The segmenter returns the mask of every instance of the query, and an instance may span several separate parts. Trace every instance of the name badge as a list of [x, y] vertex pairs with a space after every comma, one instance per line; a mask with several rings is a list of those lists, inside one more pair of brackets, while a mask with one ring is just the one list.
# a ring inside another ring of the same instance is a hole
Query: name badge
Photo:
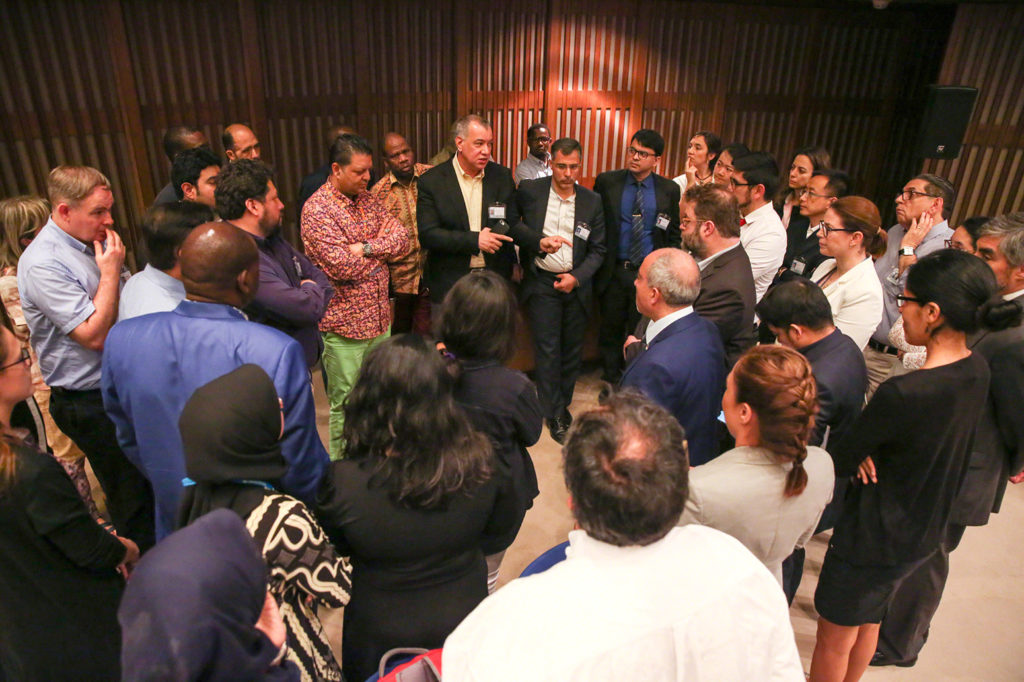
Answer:
[[580, 222], [576, 224], [574, 231], [574, 236], [584, 241], [588, 241], [591, 230], [586, 222]]
[[301, 279], [302, 275], [302, 269], [300, 261], [297, 257], [293, 256], [292, 258], [293, 264], [294, 269], [297, 277]]
[[670, 220], [667, 215], [663, 213], [659, 213], [656, 219], [655, 226], [662, 230], [667, 230], [670, 224]]
[[893, 267], [890, 271], [886, 278], [888, 283], [897, 287], [901, 286], [900, 277], [898, 267]]
[[798, 275], [803, 275], [806, 268], [806, 263], [802, 259], [798, 258], [793, 260], [790, 269], [792, 272]]
[[501, 203], [495, 203], [488, 207], [488, 218], [491, 220], [506, 220], [506, 206]]

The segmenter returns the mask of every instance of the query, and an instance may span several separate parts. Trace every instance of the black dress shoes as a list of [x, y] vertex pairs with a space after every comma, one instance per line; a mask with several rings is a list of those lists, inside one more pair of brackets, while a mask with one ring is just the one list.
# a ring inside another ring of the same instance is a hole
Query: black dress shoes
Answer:
[[560, 417], [552, 419], [546, 419], [546, 423], [552, 438], [559, 444], [564, 444], [566, 435], [572, 422], [572, 416], [568, 411], [564, 411]]
[[914, 666], [917, 661], [917, 656], [911, 659], [900, 661], [895, 660], [887, 656], [880, 651], [876, 651], [869, 664], [871, 666], [879, 667], [888, 666], [892, 666], [905, 668]]

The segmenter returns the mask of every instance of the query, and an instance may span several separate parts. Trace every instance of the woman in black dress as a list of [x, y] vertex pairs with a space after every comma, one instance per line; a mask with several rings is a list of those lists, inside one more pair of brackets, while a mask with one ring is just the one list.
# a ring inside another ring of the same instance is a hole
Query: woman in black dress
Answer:
[[810, 679], [817, 682], [859, 679], [875, 653], [880, 623], [899, 583], [937, 550], [945, 535], [953, 501], [966, 472], [975, 430], [987, 399], [989, 376], [987, 361], [967, 348], [964, 336], [980, 328], [1002, 329], [1020, 322], [1020, 308], [996, 295], [996, 278], [982, 260], [959, 251], [943, 250], [923, 258], [910, 269], [905, 292], [899, 298], [908, 343], [927, 347], [927, 360], [920, 370], [884, 381], [833, 454], [837, 477], [857, 474], [858, 481], [849, 489], [820, 574], [814, 602], [820, 615]]
[[[518, 307], [514, 295], [505, 280], [492, 271], [477, 271], [460, 278], [445, 297], [438, 330], [444, 354], [457, 378], [455, 398], [476, 429], [489, 436], [496, 455], [498, 475], [509, 479], [518, 501], [517, 522], [508, 532], [506, 546], [514, 541], [527, 511], [539, 493], [535, 469], [527, 448], [536, 444], [542, 432], [543, 416], [535, 386], [523, 373], [504, 366], [515, 352]], [[503, 552], [488, 556], [488, 591], [492, 592], [496, 584]], [[565, 424], [566, 430], [571, 422], [569, 415]]]
[[345, 459], [334, 462], [320, 496], [318, 518], [340, 554], [352, 557], [352, 596], [344, 615], [342, 667], [347, 680], [363, 680], [374, 672], [383, 653], [398, 646], [441, 648], [446, 637], [487, 594], [485, 555], [504, 550], [517, 515], [515, 494], [493, 474], [493, 452], [487, 437], [475, 431], [453, 398], [454, 381], [445, 362], [432, 345], [417, 335], [401, 335], [386, 340], [368, 353], [345, 406]]
[[15, 405], [33, 395], [28, 354], [8, 327], [0, 326], [0, 526], [0, 678], [13, 681], [96, 680], [119, 680], [120, 631], [115, 613], [125, 581], [118, 573], [139, 558], [139, 548], [129, 539], [116, 537], [95, 522], [63, 467], [52, 457], [25, 443], [11, 428], [10, 417]]

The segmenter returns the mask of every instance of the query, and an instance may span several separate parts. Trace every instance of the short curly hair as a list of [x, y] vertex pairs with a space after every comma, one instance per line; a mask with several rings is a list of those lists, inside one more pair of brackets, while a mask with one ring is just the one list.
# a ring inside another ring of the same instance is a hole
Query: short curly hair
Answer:
[[193, 185], [197, 184], [202, 171], [211, 166], [221, 167], [221, 159], [209, 147], [202, 146], [188, 149], [179, 152], [174, 158], [171, 170], [171, 183], [178, 200], [182, 200], [185, 196], [181, 185], [186, 182]]
[[269, 190], [270, 184], [273, 180], [273, 172], [270, 167], [258, 160], [240, 159], [229, 164], [223, 168], [218, 176], [215, 197], [217, 214], [224, 220], [235, 220], [240, 218], [246, 213], [246, 200], [253, 199], [263, 202]]

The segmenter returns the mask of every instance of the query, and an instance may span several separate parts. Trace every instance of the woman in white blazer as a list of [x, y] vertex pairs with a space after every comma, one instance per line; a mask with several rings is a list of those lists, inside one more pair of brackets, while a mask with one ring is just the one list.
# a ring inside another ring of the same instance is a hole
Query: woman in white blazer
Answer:
[[886, 250], [886, 233], [881, 228], [880, 214], [874, 203], [864, 197], [849, 196], [838, 199], [826, 212], [824, 219], [819, 225], [818, 239], [820, 252], [829, 257], [811, 274], [811, 279], [822, 288], [831, 305], [835, 325], [863, 349], [880, 322], [883, 312], [883, 291], [871, 257], [880, 257]]
[[727, 428], [736, 440], [736, 447], [690, 472], [689, 496], [679, 525], [695, 523], [715, 528], [739, 539], [782, 583], [781, 562], [810, 538], [833, 492], [834, 472], [831, 457], [821, 448], [806, 445], [817, 409], [816, 387], [809, 362], [799, 353], [783, 346], [759, 346], [752, 348], [740, 358], [729, 375], [722, 403]]

